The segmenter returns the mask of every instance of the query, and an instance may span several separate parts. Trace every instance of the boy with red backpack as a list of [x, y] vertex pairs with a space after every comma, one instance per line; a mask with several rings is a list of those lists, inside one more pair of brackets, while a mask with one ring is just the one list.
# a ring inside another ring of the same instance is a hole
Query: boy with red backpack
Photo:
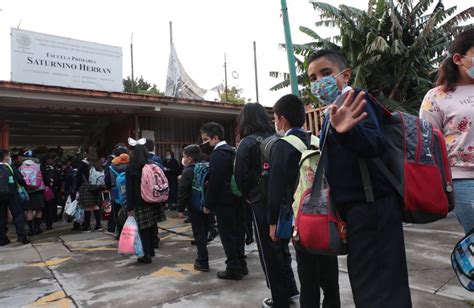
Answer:
[[[323, 161], [326, 179], [330, 188], [330, 198], [347, 223], [348, 269], [354, 301], [357, 307], [411, 307], [411, 302], [405, 253], [400, 202], [394, 188], [370, 159], [379, 158], [383, 163], [388, 164], [383, 154], [388, 150], [388, 143], [381, 126], [384, 112], [370, 96], [359, 90], [354, 90], [348, 86], [352, 71], [346, 65], [346, 61], [340, 53], [327, 50], [319, 50], [308, 57], [308, 76], [311, 82], [311, 90], [321, 103], [329, 106], [323, 125], [321, 142], [324, 146], [323, 151], [327, 151], [327, 160]], [[302, 252], [298, 259], [298, 270], [302, 284], [302, 298], [305, 289], [318, 275], [314, 266], [315, 257]], [[372, 187], [364, 187], [363, 173], [371, 179]], [[308, 298], [320, 290], [317, 285], [308, 294]], [[365, 168], [360, 163], [361, 159], [367, 162]], [[370, 191], [372, 195], [366, 194]]]

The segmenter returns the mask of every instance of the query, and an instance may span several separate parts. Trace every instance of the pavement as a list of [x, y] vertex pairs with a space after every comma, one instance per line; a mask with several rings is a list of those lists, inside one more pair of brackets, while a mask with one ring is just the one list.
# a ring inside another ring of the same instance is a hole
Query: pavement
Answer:
[[[251, 245], [246, 247], [250, 274], [241, 281], [224, 281], [216, 278], [216, 272], [225, 268], [225, 258], [219, 238], [210, 243], [209, 247], [211, 271], [207, 274], [193, 270], [196, 247], [191, 245], [191, 226], [177, 219], [177, 212], [169, 212], [167, 221], [160, 224], [161, 245], [152, 264], [138, 264], [135, 257], [127, 257], [117, 254], [117, 242], [113, 237], [102, 232], [83, 233], [70, 231], [72, 225], [61, 222], [55, 225], [53, 229], [33, 238], [32, 244], [22, 245], [15, 243], [0, 248], [0, 307], [161, 307], [166, 308], [191, 307], [261, 307], [262, 299], [269, 296], [255, 246]], [[413, 307], [441, 308], [474, 307], [474, 294], [463, 289], [450, 266], [450, 254], [457, 241], [464, 235], [455, 217], [451, 215], [444, 220], [426, 225], [405, 225], [404, 229]], [[354, 307], [348, 276], [345, 257], [340, 257], [340, 288], [342, 307]], [[11, 226], [10, 231], [11, 239], [16, 239]], [[292, 263], [296, 277], [296, 262]], [[291, 304], [296, 308], [299, 304]]]

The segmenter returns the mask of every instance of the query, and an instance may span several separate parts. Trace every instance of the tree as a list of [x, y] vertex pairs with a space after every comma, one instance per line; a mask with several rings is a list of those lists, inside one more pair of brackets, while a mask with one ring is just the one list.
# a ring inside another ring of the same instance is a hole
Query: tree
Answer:
[[226, 97], [226, 93], [224, 89], [221, 93], [219, 90], [219, 94], [221, 102], [227, 102], [240, 105], [245, 104], [246, 99], [245, 98], [241, 96], [241, 94], [243, 90], [234, 86], [229, 89], [228, 87], [227, 96], [227, 100]]
[[[294, 50], [299, 71], [298, 82], [305, 86], [301, 94], [308, 101], [317, 101], [308, 89], [309, 81], [304, 73], [307, 67], [305, 60], [313, 50], [324, 48], [342, 51], [348, 61], [348, 65], [353, 69], [353, 86], [367, 89], [389, 108], [398, 108], [409, 112], [416, 113], [423, 97], [433, 85], [436, 69], [444, 58], [443, 53], [454, 36], [468, 27], [458, 25], [474, 16], [474, 6], [454, 15], [457, 7], [445, 8], [440, 0], [432, 11], [427, 11], [435, 0], [421, 0], [416, 2], [411, 0], [369, 0], [367, 11], [343, 5], [338, 8], [326, 3], [311, 0], [314, 9], [320, 13], [320, 21], [315, 23], [315, 27], [328, 26], [340, 28], [340, 34], [329, 38], [322, 38], [314, 31], [306, 27], [300, 27], [300, 31], [311, 37], [313, 41], [302, 45], [294, 44]], [[274, 86], [273, 91], [289, 85], [287, 73], [284, 81]], [[270, 72], [271, 77], [279, 77], [282, 73]]]
[[154, 83], [152, 86], [152, 84], [148, 82], [141, 76], [137, 79], [136, 77], [132, 83], [132, 79], [129, 75], [126, 79], [123, 79], [124, 92], [133, 93], [145, 94], [150, 95], [154, 95], [158, 96], [160, 95], [164, 95], [164, 93], [159, 90]]

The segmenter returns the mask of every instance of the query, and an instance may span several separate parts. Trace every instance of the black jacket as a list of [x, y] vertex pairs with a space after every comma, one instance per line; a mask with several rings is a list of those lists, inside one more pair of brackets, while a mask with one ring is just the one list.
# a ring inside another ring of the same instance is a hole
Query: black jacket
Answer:
[[235, 206], [240, 200], [230, 191], [230, 182], [233, 171], [233, 165], [235, 153], [234, 148], [226, 144], [225, 144], [212, 151], [210, 158], [210, 162], [208, 188], [206, 195], [206, 203], [205, 207], [212, 210], [219, 206]]
[[[331, 189], [331, 196], [337, 204], [342, 204], [367, 201], [363, 185], [361, 173], [358, 158], [371, 159], [369, 158], [378, 157], [385, 161], [383, 156], [387, 146], [387, 141], [382, 130], [381, 125], [383, 118], [382, 110], [375, 103], [370, 96], [365, 96], [367, 103], [365, 110], [368, 114], [367, 118], [358, 124], [347, 133], [339, 134], [330, 126], [327, 136], [321, 137], [321, 142], [328, 138], [326, 144], [328, 154], [328, 158], [325, 166], [325, 175]], [[369, 160], [367, 163], [373, 188], [375, 199], [379, 199], [393, 192], [392, 187], [382, 174]], [[329, 122], [329, 117], [326, 117], [323, 123], [323, 133]]]
[[[245, 200], [255, 202], [261, 200], [261, 194], [260, 181], [262, 170], [262, 163], [260, 145], [261, 143], [255, 139], [257, 138], [247, 136], [242, 139], [238, 147], [236, 154], [234, 173], [237, 184], [240, 191]], [[272, 134], [261, 134], [259, 135], [251, 135], [256, 137], [267, 138]]]
[[87, 184], [89, 179], [90, 167], [89, 162], [88, 164], [85, 160], [81, 161], [76, 175], [74, 192], [78, 192], [82, 184], [85, 183]]
[[194, 175], [194, 170], [195, 164], [192, 164], [186, 167], [185, 167], [182, 173], [181, 178], [179, 182], [178, 188], [177, 207], [179, 212], [183, 212], [186, 208], [190, 211], [195, 211], [191, 203], [192, 201], [192, 186]]
[[[268, 193], [267, 198], [268, 202], [267, 206], [269, 213], [269, 224], [273, 225], [277, 224], [281, 205], [286, 205], [290, 210], [293, 202], [293, 196], [295, 191], [299, 173], [299, 164], [301, 157], [301, 152], [284, 140], [277, 140], [271, 149], [270, 158], [270, 171], [268, 183]], [[289, 134], [297, 136], [308, 146], [310, 145], [310, 136], [302, 130], [298, 129], [292, 129]]]
[[142, 169], [137, 169], [129, 166], [126, 171], [126, 189], [127, 211], [135, 210], [137, 208], [142, 208], [150, 205], [151, 203], [145, 202], [141, 196], [141, 185]]

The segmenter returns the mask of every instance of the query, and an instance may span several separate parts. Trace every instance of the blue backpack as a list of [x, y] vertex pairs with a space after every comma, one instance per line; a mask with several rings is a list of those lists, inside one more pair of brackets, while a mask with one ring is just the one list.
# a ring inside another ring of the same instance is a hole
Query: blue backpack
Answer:
[[205, 204], [205, 199], [206, 183], [209, 177], [209, 163], [207, 162], [196, 163], [194, 169], [194, 176], [192, 184], [192, 194], [191, 198], [192, 206], [197, 210], [201, 212]]
[[113, 186], [111, 190], [113, 199], [115, 203], [116, 203], [123, 206], [126, 205], [126, 177], [125, 172], [118, 173], [112, 166], [109, 166], [110, 170], [115, 174], [115, 186]]
[[474, 229], [472, 229], [457, 243], [451, 255], [451, 261], [452, 267], [459, 281], [464, 288], [469, 291], [474, 292]]

